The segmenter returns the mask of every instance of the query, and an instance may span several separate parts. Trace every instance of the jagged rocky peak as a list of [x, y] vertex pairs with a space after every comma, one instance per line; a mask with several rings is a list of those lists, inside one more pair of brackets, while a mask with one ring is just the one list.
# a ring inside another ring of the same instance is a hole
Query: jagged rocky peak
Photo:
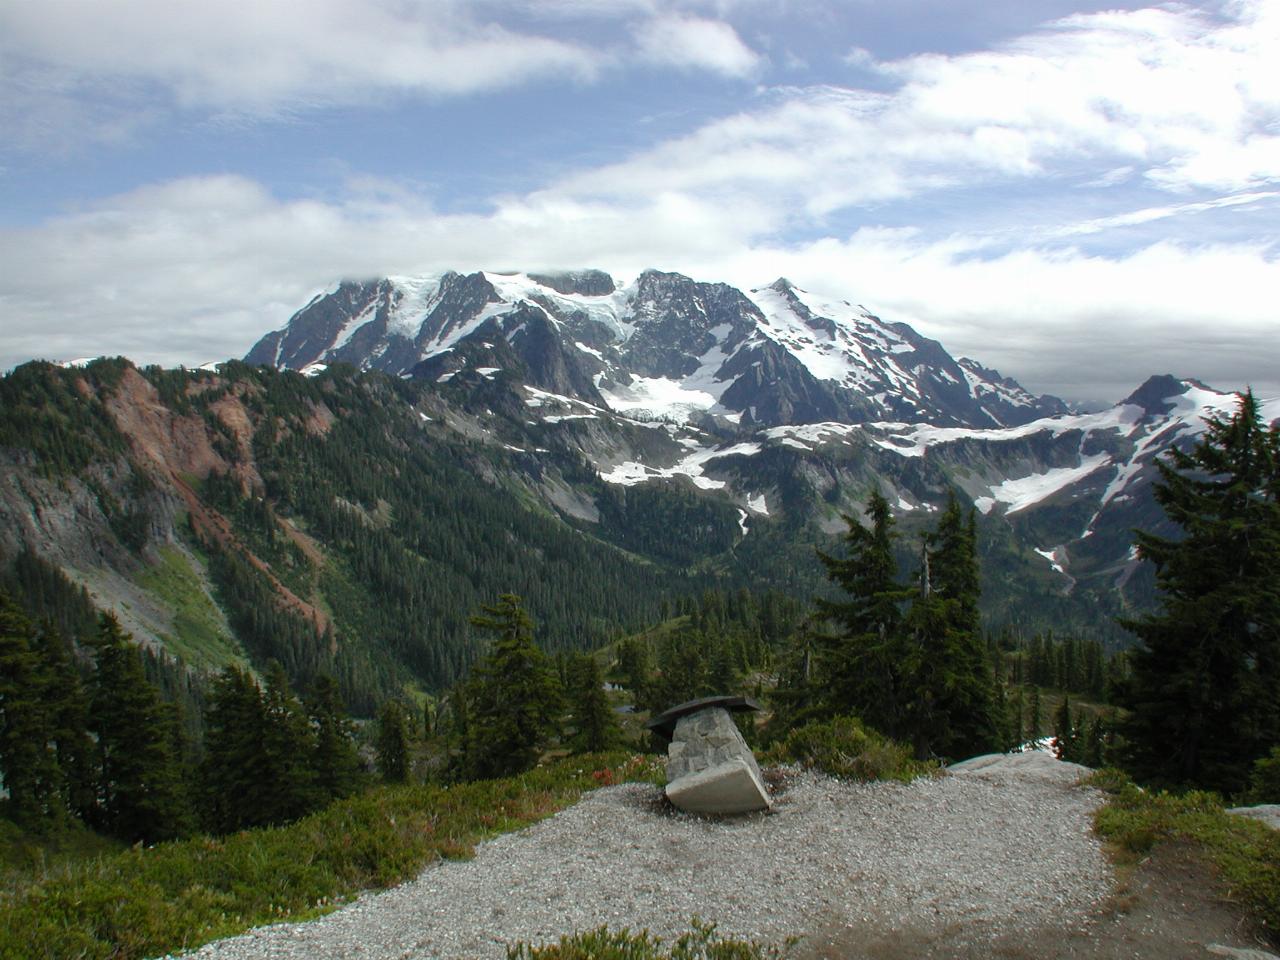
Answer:
[[565, 295], [606, 296], [616, 292], [616, 286], [612, 277], [606, 272], [593, 269], [586, 270], [548, 273], [528, 273], [529, 279], [556, 292]]
[[1121, 402], [1127, 405], [1139, 406], [1148, 414], [1157, 415], [1166, 414], [1173, 410], [1176, 398], [1185, 395], [1191, 388], [1210, 389], [1197, 381], [1180, 379], [1171, 374], [1152, 375], [1136, 390]]
[[678, 378], [689, 376], [703, 366], [707, 355], [718, 347], [724, 353], [740, 344], [755, 328], [760, 317], [757, 309], [741, 292], [725, 284], [697, 282], [681, 274], [647, 270], [638, 277], [632, 296], [630, 319], [635, 328], [624, 349], [623, 358], [636, 374], [647, 377]]
[[837, 328], [834, 318], [815, 314], [801, 298], [799, 289], [791, 281], [781, 276], [766, 288], [777, 294], [787, 304], [790, 309], [806, 326], [831, 338], [837, 337]]
[[423, 362], [458, 349], [470, 338], [506, 340], [527, 384], [641, 416], [684, 419], [702, 410], [744, 425], [780, 425], [789, 423], [893, 421], [986, 427], [1019, 424], [1066, 410], [1057, 399], [1035, 397], [1013, 381], [972, 361], [956, 362], [941, 345], [903, 324], [882, 321], [861, 306], [812, 294], [783, 278], [747, 294], [725, 283], [699, 281], [679, 273], [650, 269], [622, 288], [604, 271], [445, 274], [343, 283], [307, 304], [281, 329], [268, 334], [249, 352], [248, 361], [293, 369], [337, 361], [396, 374], [445, 377], [471, 353], [459, 353], [456, 362]]

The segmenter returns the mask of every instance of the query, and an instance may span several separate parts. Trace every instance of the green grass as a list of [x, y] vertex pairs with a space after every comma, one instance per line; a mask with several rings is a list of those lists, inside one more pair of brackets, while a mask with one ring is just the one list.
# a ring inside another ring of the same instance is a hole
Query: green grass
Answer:
[[858, 781], [892, 780], [908, 782], [918, 777], [936, 774], [939, 770], [938, 763], [917, 761], [908, 747], [885, 737], [866, 727], [856, 718], [838, 717], [830, 721], [809, 723], [793, 731], [782, 741], [767, 752], [762, 759], [771, 763], [796, 762], [807, 768], [816, 769], [836, 778]]
[[757, 942], [725, 939], [716, 934], [716, 925], [703, 923], [696, 917], [692, 919], [690, 931], [677, 938], [669, 947], [645, 930], [633, 934], [629, 929], [612, 931], [604, 927], [563, 937], [557, 943], [538, 947], [523, 942], [507, 949], [508, 960], [768, 960], [785, 956], [786, 950], [761, 945]]
[[1246, 905], [1264, 932], [1274, 943], [1280, 944], [1280, 833], [1253, 819], [1226, 813], [1222, 801], [1216, 794], [1193, 791], [1180, 794], [1143, 791], [1115, 771], [1099, 771], [1089, 782], [1111, 793], [1109, 803], [1098, 811], [1094, 820], [1099, 833], [1114, 843], [1125, 855], [1138, 857], [1164, 841], [1189, 841], [1216, 867], [1232, 898]]
[[64, 870], [67, 865], [120, 851], [124, 845], [116, 841], [100, 836], [82, 825], [78, 820], [70, 819], [64, 823], [51, 826], [42, 833], [34, 834], [3, 818], [3, 804], [0, 804], [0, 898]]
[[653, 776], [649, 759], [616, 754], [569, 758], [517, 777], [444, 787], [423, 785], [377, 788], [285, 827], [244, 832], [221, 838], [197, 838], [127, 851], [47, 872], [0, 897], [0, 959], [139, 958], [183, 950], [269, 922], [306, 918], [329, 910], [365, 889], [392, 885], [409, 879], [434, 860], [471, 857], [475, 843], [497, 833], [513, 830], [550, 815], [574, 802], [584, 791], [613, 782]]
[[193, 568], [187, 555], [175, 546], [160, 547], [160, 562], [141, 571], [134, 578], [138, 585], [154, 596], [173, 613], [173, 631], [162, 636], [167, 648], [195, 668], [218, 669], [232, 663], [248, 668], [248, 661], [239, 644], [232, 637], [226, 621], [203, 587], [201, 577]]

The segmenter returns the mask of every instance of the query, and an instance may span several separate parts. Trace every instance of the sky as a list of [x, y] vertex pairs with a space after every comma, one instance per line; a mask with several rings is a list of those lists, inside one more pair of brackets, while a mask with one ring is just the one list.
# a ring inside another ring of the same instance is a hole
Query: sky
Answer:
[[1154, 373], [1196, 378], [1216, 388], [1280, 396], [1280, 0], [1167, 3], [1071, 0], [222, 0], [0, 0], [0, 370], [28, 360], [124, 354], [139, 363], [196, 364], [238, 355], [339, 279], [455, 271], [602, 268], [625, 280], [650, 267], [752, 289], [784, 276], [804, 289], [861, 304], [885, 320], [901, 321], [1037, 391], [1085, 403], [1116, 402]]

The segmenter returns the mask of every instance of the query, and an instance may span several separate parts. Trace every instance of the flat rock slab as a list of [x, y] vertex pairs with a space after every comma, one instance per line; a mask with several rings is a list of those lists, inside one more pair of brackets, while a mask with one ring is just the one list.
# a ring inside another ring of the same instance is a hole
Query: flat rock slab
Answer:
[[974, 776], [995, 780], [1017, 780], [1040, 779], [1069, 784], [1076, 783], [1093, 772], [1090, 768], [1078, 764], [1060, 761], [1045, 751], [1033, 750], [1028, 752], [983, 755], [950, 765], [945, 769], [951, 774]]
[[699, 698], [679, 704], [668, 709], [648, 722], [647, 727], [668, 741], [672, 739], [678, 721], [683, 717], [712, 708], [719, 708], [726, 711], [741, 712], [762, 710], [761, 706], [753, 699], [741, 696], [728, 696], [720, 695]]
[[680, 809], [696, 814], [734, 815], [770, 809], [771, 801], [759, 777], [741, 758], [734, 758], [709, 768], [685, 775], [671, 782], [666, 789], [667, 798]]

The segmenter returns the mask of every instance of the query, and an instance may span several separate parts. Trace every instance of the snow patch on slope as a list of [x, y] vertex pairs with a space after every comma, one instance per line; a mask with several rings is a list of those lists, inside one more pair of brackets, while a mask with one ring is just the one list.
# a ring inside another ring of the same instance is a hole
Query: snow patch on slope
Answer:
[[[627, 320], [629, 305], [634, 295], [634, 287], [620, 287], [606, 295], [565, 294], [539, 283], [523, 273], [503, 274], [485, 272], [484, 276], [504, 301], [513, 304], [523, 301], [540, 302], [549, 306], [548, 316], [558, 324], [555, 314], [567, 316], [577, 312], [583, 313], [592, 321], [600, 324], [611, 330], [618, 339], [626, 341], [634, 331], [634, 325]], [[579, 343], [579, 348], [593, 352]]]
[[632, 485], [650, 480], [669, 478], [677, 476], [688, 476], [700, 489], [713, 490], [724, 489], [726, 482], [704, 476], [705, 467], [711, 460], [734, 455], [751, 456], [761, 451], [759, 443], [739, 443], [723, 449], [698, 449], [671, 467], [651, 467], [636, 461], [626, 461], [615, 466], [607, 472], [601, 470], [600, 477], [606, 482], [627, 485]]
[[440, 299], [442, 275], [437, 274], [412, 277], [402, 276], [387, 278], [402, 295], [388, 313], [387, 335], [399, 335], [411, 340], [416, 337], [425, 317]]
[[905, 457], [921, 457], [929, 447], [958, 440], [971, 439], [999, 442], [1024, 438], [1048, 431], [1055, 438], [1072, 431], [1113, 430], [1124, 435], [1130, 435], [1135, 431], [1144, 412], [1139, 406], [1121, 405], [1097, 413], [1043, 418], [1021, 426], [989, 428], [937, 427], [922, 423], [910, 424], [886, 422], [867, 424], [867, 429], [873, 432], [871, 439], [877, 446]]
[[998, 502], [1007, 506], [1006, 514], [1012, 514], [1043, 501], [1064, 488], [1077, 482], [1101, 467], [1112, 463], [1108, 454], [1100, 454], [1083, 459], [1079, 466], [1058, 468], [1023, 478], [1005, 480], [999, 485], [991, 488], [991, 497], [978, 497], [974, 502], [979, 511], [986, 515]]

